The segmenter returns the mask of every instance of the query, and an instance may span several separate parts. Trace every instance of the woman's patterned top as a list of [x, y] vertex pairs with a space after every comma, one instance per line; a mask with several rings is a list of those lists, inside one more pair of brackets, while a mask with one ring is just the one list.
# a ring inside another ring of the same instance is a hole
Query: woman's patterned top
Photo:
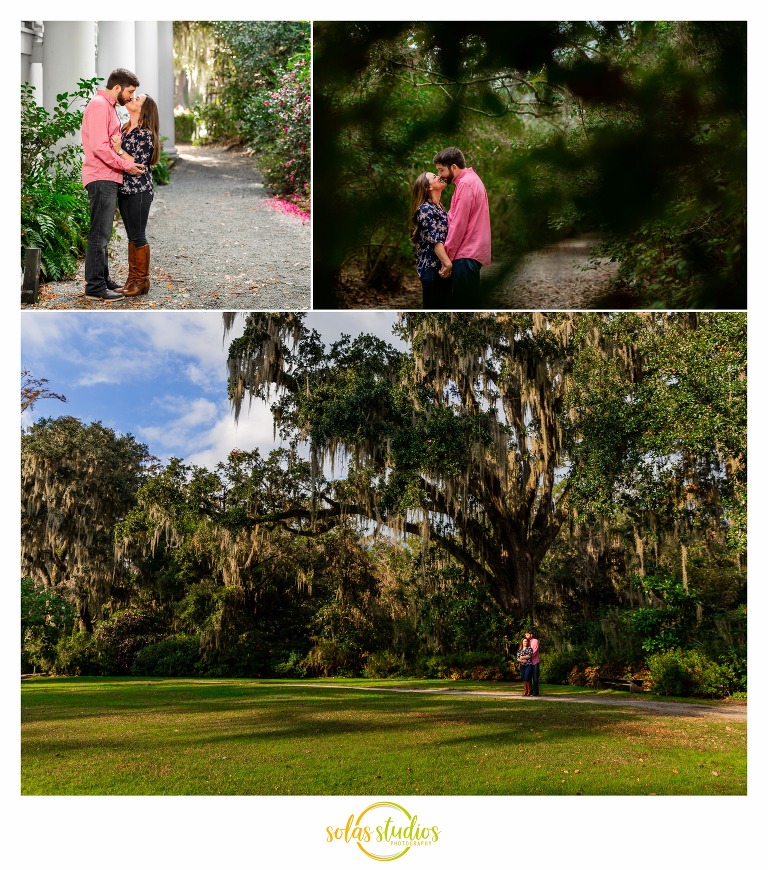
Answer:
[[532, 656], [532, 651], [530, 647], [526, 647], [518, 650], [517, 655], [517, 659], [520, 664], [530, 664]]
[[152, 134], [147, 128], [136, 127], [129, 132], [124, 132], [122, 136], [122, 148], [134, 158], [135, 162], [146, 166], [146, 173], [137, 177], [124, 172], [123, 182], [119, 189], [121, 194], [128, 195], [154, 190], [150, 166], [150, 161], [152, 157], [154, 148]]
[[416, 220], [419, 226], [419, 233], [416, 253], [418, 274], [421, 278], [427, 270], [441, 267], [440, 261], [434, 252], [434, 246], [439, 242], [445, 242], [448, 231], [448, 215], [443, 207], [429, 200], [422, 203], [416, 213]]

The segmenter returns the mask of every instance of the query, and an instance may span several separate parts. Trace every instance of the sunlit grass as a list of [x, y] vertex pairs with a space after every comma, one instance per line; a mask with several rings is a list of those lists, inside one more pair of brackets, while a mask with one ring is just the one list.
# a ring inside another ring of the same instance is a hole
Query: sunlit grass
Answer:
[[[663, 714], [624, 707], [522, 701], [517, 699], [463, 695], [349, 690], [345, 685], [376, 686], [376, 681], [154, 680], [144, 679], [46, 678], [25, 681], [22, 686], [22, 792], [28, 794], [342, 794], [361, 795], [444, 794], [448, 795], [557, 794], [746, 794], [746, 724]], [[386, 681], [387, 688], [468, 689], [473, 684], [429, 681]], [[509, 685], [485, 686], [486, 691], [510, 691]], [[574, 693], [567, 687], [546, 687], [547, 692]]]

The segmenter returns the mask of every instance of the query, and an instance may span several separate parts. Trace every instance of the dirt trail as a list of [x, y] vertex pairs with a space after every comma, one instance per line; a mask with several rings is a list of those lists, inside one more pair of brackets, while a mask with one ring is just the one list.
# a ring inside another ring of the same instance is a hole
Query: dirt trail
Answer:
[[[391, 692], [459, 696], [472, 696], [485, 698], [504, 699], [528, 703], [562, 703], [606, 705], [650, 711], [657, 715], [681, 717], [727, 719], [733, 721], [747, 721], [747, 705], [740, 703], [703, 704], [653, 700], [631, 695], [624, 697], [610, 696], [550, 695], [544, 694], [537, 697], [524, 697], [520, 691], [514, 692], [448, 689], [422, 689], [397, 687], [333, 685], [329, 684], [311, 684], [311, 688], [341, 689], [354, 691]], [[307, 687], [308, 683], [290, 685]]]
[[[513, 270], [507, 264], [497, 262], [481, 271], [481, 287], [484, 294], [477, 302], [477, 310], [564, 310], [626, 307], [627, 301], [608, 296], [610, 283], [617, 269], [617, 264], [602, 260], [592, 269], [589, 261], [598, 238], [592, 235], [583, 235], [546, 246], [523, 256]], [[345, 289], [339, 293], [339, 306], [343, 308], [411, 310], [420, 309], [422, 304], [421, 285], [415, 277], [410, 277], [401, 291], [395, 294], [359, 287]]]

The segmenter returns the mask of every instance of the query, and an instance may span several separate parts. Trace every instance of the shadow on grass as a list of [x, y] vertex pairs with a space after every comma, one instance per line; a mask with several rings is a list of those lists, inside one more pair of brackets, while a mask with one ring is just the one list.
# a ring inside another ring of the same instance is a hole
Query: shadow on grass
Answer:
[[[178, 747], [217, 742], [257, 743], [263, 741], [374, 735], [383, 742], [389, 735], [430, 728], [436, 747], [463, 743], [464, 736], [441, 732], [482, 727], [484, 732], [472, 736], [473, 742], [493, 742], [513, 736], [518, 743], [540, 740], [530, 731], [544, 731], [553, 738], [566, 739], [604, 732], [611, 733], [626, 722], [636, 725], [647, 719], [696, 718], [661, 704], [651, 710], [621, 704], [587, 705], [577, 696], [531, 700], [497, 697], [491, 692], [475, 693], [441, 687], [423, 694], [417, 691], [335, 686], [204, 681], [110, 679], [96, 682], [77, 680], [25, 686], [22, 720], [27, 729], [81, 721], [97, 731], [102, 720], [109, 729], [119, 720], [135, 719], [139, 732], [158, 732], [157, 737]], [[82, 733], [77, 738], [46, 741], [47, 749], [64, 752], [84, 746]], [[125, 740], [98, 737], [99, 748], [123, 748]], [[186, 735], [167, 734], [168, 720], [173, 720]]]

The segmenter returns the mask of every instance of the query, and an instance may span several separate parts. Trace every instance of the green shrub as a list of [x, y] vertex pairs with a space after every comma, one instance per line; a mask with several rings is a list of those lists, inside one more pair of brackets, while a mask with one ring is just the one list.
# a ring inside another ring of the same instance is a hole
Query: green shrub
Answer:
[[[163, 186], [170, 183], [170, 174], [171, 166], [170, 161], [165, 151], [161, 150], [160, 158], [157, 165], [152, 168], [152, 179], [157, 186]], [[165, 137], [162, 138], [165, 142]]]
[[381, 652], [369, 653], [365, 660], [365, 665], [363, 671], [364, 676], [372, 678], [385, 678], [399, 676], [404, 676], [408, 674], [408, 669], [403, 656], [397, 654], [387, 650]]
[[333, 639], [319, 639], [301, 663], [308, 673], [324, 676], [359, 676], [362, 671], [362, 653], [356, 645]]
[[307, 675], [306, 669], [302, 664], [303, 655], [296, 651], [291, 651], [287, 659], [280, 661], [273, 666], [274, 673], [279, 676], [284, 677], [303, 677]]
[[747, 689], [747, 660], [746, 649], [735, 651], [726, 655], [721, 655], [718, 659], [718, 663], [725, 677], [729, 692], [732, 696], [737, 694], [746, 693]]
[[200, 144], [209, 144], [225, 142], [236, 142], [240, 140], [240, 133], [238, 124], [234, 119], [229, 107], [226, 103], [211, 100], [196, 108], [195, 113], [198, 120], [198, 126], [200, 130]]
[[689, 697], [716, 698], [728, 695], [728, 675], [726, 669], [696, 650], [673, 649], [651, 656], [648, 660], [652, 691], [659, 694]]
[[433, 679], [501, 680], [509, 677], [509, 667], [505, 658], [498, 653], [491, 651], [473, 651], [475, 652], [457, 653], [430, 656], [418, 659], [414, 666], [414, 671], [418, 676]]
[[84, 253], [90, 221], [88, 198], [81, 181], [82, 147], [76, 143], [62, 144], [66, 137], [79, 131], [82, 120], [82, 110], [72, 110], [73, 105], [87, 101], [94, 93], [98, 79], [81, 79], [75, 92], [58, 94], [56, 106], [50, 113], [36, 102], [33, 87], [27, 83], [21, 85], [21, 257], [26, 248], [36, 247], [41, 249], [41, 268], [46, 277], [54, 280], [75, 274], [78, 256]]
[[31, 578], [21, 578], [21, 654], [22, 674], [35, 670], [50, 671], [55, 667], [57, 644], [61, 637], [72, 628], [74, 617], [74, 610], [67, 601], [51, 589], [36, 585]]
[[248, 629], [237, 634], [222, 634], [218, 640], [218, 645], [206, 647], [203, 651], [200, 671], [201, 675], [213, 677], [262, 677], [271, 673], [269, 642], [259, 629]]
[[174, 133], [175, 141], [183, 143], [192, 143], [196, 137], [196, 132], [197, 124], [195, 115], [191, 112], [187, 111], [186, 112], [175, 115], [174, 128]]
[[102, 675], [125, 675], [130, 674], [136, 657], [140, 650], [149, 645], [157, 643], [166, 635], [165, 627], [156, 615], [134, 608], [130, 608], [119, 612], [97, 624], [94, 634]]
[[185, 635], [176, 635], [145, 647], [138, 652], [131, 669], [131, 673], [136, 676], [157, 676], [178, 677], [193, 676], [198, 673], [200, 656], [200, 641], [198, 637]]
[[101, 676], [102, 672], [97, 645], [94, 637], [91, 633], [84, 631], [77, 631], [70, 635], [59, 640], [56, 650], [56, 657], [53, 669], [55, 673], [79, 676]]
[[282, 72], [275, 86], [253, 95], [248, 101], [243, 113], [243, 136], [259, 153], [258, 163], [266, 185], [275, 193], [287, 195], [307, 192], [311, 173], [310, 143], [311, 95], [309, 57], [305, 54], [298, 54], [288, 62], [288, 68]]
[[567, 683], [569, 674], [573, 668], [582, 662], [583, 658], [577, 650], [560, 650], [541, 656], [540, 675], [540, 682], [550, 684], [562, 685]]

